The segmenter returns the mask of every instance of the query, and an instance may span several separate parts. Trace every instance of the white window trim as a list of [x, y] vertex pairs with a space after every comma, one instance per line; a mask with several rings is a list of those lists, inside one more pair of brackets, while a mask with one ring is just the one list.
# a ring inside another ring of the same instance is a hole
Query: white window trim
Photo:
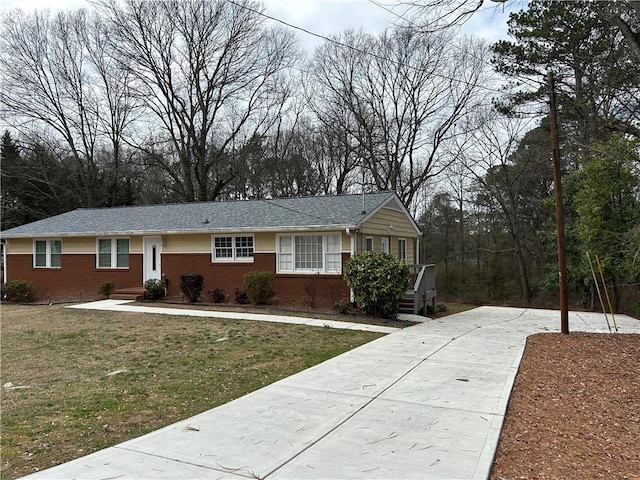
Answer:
[[[96, 259], [95, 264], [97, 269], [106, 270], [110, 270], [114, 269], [121, 270], [128, 270], [130, 266], [122, 267], [117, 267], [117, 240], [121, 240], [125, 239], [129, 241], [129, 250], [127, 253], [129, 257], [129, 261], [130, 263], [131, 247], [131, 242], [130, 237], [97, 237], [96, 240]], [[111, 265], [108, 267], [103, 267], [99, 265], [99, 257], [100, 253], [99, 248], [99, 244], [100, 240], [111, 240]]]
[[[401, 260], [407, 261], [407, 257], [408, 253], [407, 248], [407, 239], [405, 238], [398, 238], [398, 258]], [[399, 246], [402, 241], [404, 244], [404, 257], [401, 256], [402, 251], [401, 253]]]
[[[211, 263], [253, 263], [254, 261], [256, 251], [255, 234], [232, 235], [218, 234], [211, 236]], [[215, 253], [215, 238], [229, 238], [229, 236], [232, 240], [231, 246], [232, 250], [232, 257], [216, 258]], [[248, 237], [252, 238], [253, 246], [253, 255], [250, 257], [237, 257], [236, 252], [236, 238], [244, 238]]]
[[[374, 238], [373, 236], [365, 236], [364, 247], [365, 252], [367, 252], [371, 251], [371, 252], [375, 251], [375, 247]], [[369, 250], [367, 249], [367, 245], [368, 241], [371, 241], [371, 249]]]
[[[385, 237], [381, 238], [381, 253], [386, 254], [390, 253], [389, 244], [389, 239], [388, 237]], [[385, 246], [386, 244], [386, 248], [385, 250]]]
[[[317, 233], [313, 232], [293, 232], [289, 234], [276, 234], [276, 273], [289, 274], [296, 274], [311, 275], [315, 274], [330, 275], [342, 275], [342, 256], [343, 252], [342, 245], [342, 236], [340, 232], [321, 232]], [[323, 264], [322, 269], [295, 269], [295, 236], [322, 236], [322, 260]], [[291, 237], [291, 252], [287, 254], [291, 256], [291, 260], [292, 270], [282, 270], [280, 267], [280, 242], [282, 237]], [[334, 254], [340, 257], [338, 270], [327, 271], [327, 256]], [[339, 241], [339, 252], [327, 252], [328, 243], [326, 238], [330, 236], [337, 236]]]
[[[61, 246], [60, 250], [60, 254], [62, 257], [63, 245], [62, 239], [58, 238], [43, 238], [39, 239], [33, 239], [33, 268], [44, 269], [60, 269], [62, 265], [58, 266], [51, 266], [51, 243], [55, 241], [59, 241]], [[45, 254], [46, 258], [45, 265], [36, 265], [36, 242], [45, 242], [46, 246]]]

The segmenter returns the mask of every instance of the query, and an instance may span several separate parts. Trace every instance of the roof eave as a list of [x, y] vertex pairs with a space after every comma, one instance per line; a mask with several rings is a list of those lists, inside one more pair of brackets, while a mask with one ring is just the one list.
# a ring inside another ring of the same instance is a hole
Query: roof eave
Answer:
[[17, 234], [1, 235], [0, 238], [5, 239], [46, 238], [94, 237], [140, 236], [174, 235], [195, 234], [207, 234], [239, 232], [256, 233], [296, 231], [330, 231], [352, 229], [358, 228], [360, 224], [356, 225], [352, 224], [335, 224], [333, 225], [286, 226], [254, 227], [244, 227], [183, 229], [172, 230], [118, 231], [82, 232], [77, 232], [26, 234]]

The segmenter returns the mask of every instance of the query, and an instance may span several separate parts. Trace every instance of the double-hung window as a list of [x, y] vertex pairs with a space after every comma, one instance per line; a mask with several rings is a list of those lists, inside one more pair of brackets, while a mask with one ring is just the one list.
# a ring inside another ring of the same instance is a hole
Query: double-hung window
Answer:
[[405, 260], [406, 262], [407, 256], [407, 252], [406, 239], [401, 238], [399, 239], [398, 240], [398, 256], [400, 260]]
[[373, 237], [365, 237], [365, 251], [368, 252], [372, 252], [374, 249], [374, 241]]
[[389, 252], [389, 240], [387, 237], [383, 237], [382, 239], [381, 237], [381, 252], [384, 254], [388, 254]]
[[217, 262], [252, 262], [254, 257], [254, 236], [251, 235], [247, 236], [212, 236], [212, 261]]
[[62, 241], [58, 239], [49, 239], [45, 240], [34, 240], [34, 248], [33, 265], [37, 268], [61, 268]]
[[277, 271], [285, 273], [341, 273], [341, 234], [308, 234], [306, 235], [278, 235], [277, 258]]
[[129, 238], [101, 238], [97, 240], [97, 268], [129, 268]]

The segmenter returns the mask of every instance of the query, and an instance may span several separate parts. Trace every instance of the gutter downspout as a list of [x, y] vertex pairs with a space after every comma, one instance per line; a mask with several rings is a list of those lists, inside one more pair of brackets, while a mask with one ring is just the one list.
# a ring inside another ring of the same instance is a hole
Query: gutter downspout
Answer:
[[2, 244], [0, 248], [2, 248], [2, 283], [6, 285], [8, 277], [7, 274], [7, 243], [3, 238], [0, 243]]
[[[350, 258], [354, 257], [356, 253], [356, 233], [354, 232], [352, 233], [350, 228], [346, 228], [345, 232], [350, 238]], [[350, 302], [354, 302], [355, 298], [353, 290], [350, 287]]]

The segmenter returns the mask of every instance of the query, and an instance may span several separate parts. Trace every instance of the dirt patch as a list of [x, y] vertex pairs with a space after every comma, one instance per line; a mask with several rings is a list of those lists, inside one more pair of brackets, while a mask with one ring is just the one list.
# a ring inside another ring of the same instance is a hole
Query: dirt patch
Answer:
[[540, 334], [529, 337], [509, 403], [490, 479], [623, 479], [640, 480], [640, 335], [572, 333], [570, 335], [554, 334]]

